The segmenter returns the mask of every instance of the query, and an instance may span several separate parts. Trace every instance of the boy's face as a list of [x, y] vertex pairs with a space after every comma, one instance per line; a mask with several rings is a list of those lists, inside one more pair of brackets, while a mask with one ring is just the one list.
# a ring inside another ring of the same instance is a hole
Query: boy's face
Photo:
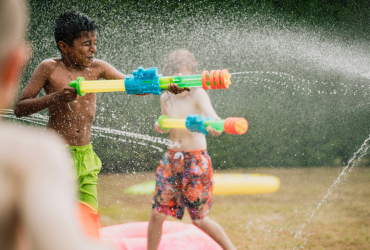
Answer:
[[72, 61], [74, 63], [79, 66], [89, 67], [93, 61], [95, 53], [96, 53], [96, 45], [97, 41], [96, 32], [91, 31], [89, 32], [84, 32], [82, 33], [80, 38], [74, 40], [73, 42], [73, 46], [68, 48], [68, 55]]

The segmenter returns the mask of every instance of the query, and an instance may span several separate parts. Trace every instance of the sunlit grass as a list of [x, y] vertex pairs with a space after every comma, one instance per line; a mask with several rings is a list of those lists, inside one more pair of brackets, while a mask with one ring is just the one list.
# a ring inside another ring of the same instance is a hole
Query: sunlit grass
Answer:
[[[210, 212], [209, 217], [219, 223], [224, 229], [238, 249], [290, 249], [301, 246], [307, 240], [306, 249], [366, 249], [370, 244], [370, 192], [369, 188], [370, 172], [368, 168], [356, 168], [346, 176], [338, 188], [334, 189], [330, 198], [317, 212], [301, 238], [294, 238], [296, 232], [302, 228], [302, 224], [307, 222], [310, 216], [343, 168], [259, 168], [233, 171], [231, 172], [261, 173], [275, 175], [281, 179], [281, 188], [275, 194], [267, 194], [244, 196], [214, 196], [213, 205]], [[99, 182], [99, 194], [100, 210], [103, 226], [136, 221], [145, 221], [149, 219], [152, 195], [132, 195], [124, 194], [123, 190], [129, 186], [149, 180], [154, 178], [154, 173], [137, 173], [135, 174], [101, 174]], [[182, 222], [191, 223], [190, 217], [186, 215]]]

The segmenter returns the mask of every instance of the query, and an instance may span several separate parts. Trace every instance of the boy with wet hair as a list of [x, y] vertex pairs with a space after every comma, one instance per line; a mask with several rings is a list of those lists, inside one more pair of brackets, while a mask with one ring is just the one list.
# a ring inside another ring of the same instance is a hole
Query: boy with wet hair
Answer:
[[[162, 233], [162, 226], [167, 214], [181, 220], [186, 207], [194, 225], [204, 231], [220, 245], [224, 249], [235, 249], [230, 240], [220, 225], [208, 217], [208, 215], [212, 202], [213, 178], [213, 171], [210, 157], [207, 152], [207, 148], [206, 139], [204, 134], [189, 131], [185, 129], [168, 129], [170, 139], [173, 145], [163, 157], [156, 171], [156, 189], [152, 204], [152, 209], [149, 221], [148, 232], [148, 250], [154, 250], [158, 249]], [[209, 98], [205, 90], [201, 88], [191, 88], [190, 91], [182, 93], [176, 96], [169, 93], [163, 93], [160, 98], [161, 106], [161, 115], [167, 115], [172, 118], [184, 119], [189, 114], [198, 114], [220, 120], [213, 108]], [[185, 49], [181, 49], [171, 53], [165, 62], [164, 75], [191, 75], [196, 74], [197, 63], [192, 53]], [[206, 131], [213, 136], [219, 136], [222, 132], [215, 131], [212, 127], [208, 126]], [[166, 133], [156, 121], [155, 126], [156, 131], [160, 133]]]
[[[109, 249], [89, 240], [83, 233], [82, 226], [78, 224], [75, 196], [72, 174], [72, 168], [68, 154], [64, 146], [55, 139], [48, 132], [0, 122], [0, 248], [8, 250], [18, 249], [61, 250], [78, 250], [85, 249], [98, 250]], [[27, 62], [30, 54], [30, 48], [24, 43], [23, 36], [25, 30], [27, 17], [23, 2], [19, 0], [0, 0], [0, 110], [10, 107], [18, 87], [18, 79], [24, 66]]]
[[[94, 58], [97, 48], [97, 33], [99, 26], [89, 16], [77, 11], [67, 11], [60, 16], [56, 22], [54, 32], [56, 44], [62, 56], [61, 58], [53, 58], [45, 60], [37, 67], [29, 82], [20, 95], [14, 109], [14, 113], [19, 117], [33, 114], [47, 108], [49, 109], [49, 119], [47, 127], [63, 137], [73, 155], [77, 174], [81, 203], [90, 206], [93, 212], [97, 212], [98, 205], [97, 196], [97, 181], [102, 165], [100, 160], [93, 150], [91, 143], [91, 128], [96, 114], [96, 93], [89, 93], [84, 96], [77, 96], [76, 89], [69, 87], [69, 82], [83, 76], [87, 80], [97, 80], [101, 78], [108, 80], [117, 79], [124, 79], [125, 75], [105, 61]], [[176, 85], [171, 85], [170, 90], [177, 94], [183, 91]], [[37, 97], [42, 88], [47, 94], [41, 97]]]

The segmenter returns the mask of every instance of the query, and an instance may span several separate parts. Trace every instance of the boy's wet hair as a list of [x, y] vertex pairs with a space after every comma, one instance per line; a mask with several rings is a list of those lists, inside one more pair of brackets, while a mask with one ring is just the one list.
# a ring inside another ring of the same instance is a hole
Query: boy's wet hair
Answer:
[[93, 19], [86, 15], [80, 12], [73, 10], [71, 10], [64, 13], [56, 20], [54, 32], [55, 41], [59, 50], [58, 43], [60, 40], [72, 47], [75, 39], [81, 38], [82, 32], [87, 32], [94, 31], [92, 32], [100, 31], [100, 27]]
[[189, 51], [185, 49], [178, 49], [180, 50], [173, 51], [166, 59], [164, 68], [163, 73], [164, 76], [172, 76], [179, 73], [181, 69], [186, 68], [192, 72], [194, 74], [196, 74], [198, 70], [197, 69], [197, 62], [193, 54]]

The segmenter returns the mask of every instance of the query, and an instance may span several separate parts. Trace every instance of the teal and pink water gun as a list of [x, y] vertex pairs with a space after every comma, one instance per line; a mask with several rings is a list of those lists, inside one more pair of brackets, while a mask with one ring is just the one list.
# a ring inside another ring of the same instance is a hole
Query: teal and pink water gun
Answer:
[[126, 75], [125, 79], [121, 80], [103, 80], [87, 81], [82, 77], [78, 77], [76, 81], [72, 81], [69, 85], [71, 87], [76, 88], [79, 95], [83, 96], [87, 93], [107, 92], [124, 91], [128, 94], [152, 94], [159, 95], [163, 90], [168, 89], [168, 86], [172, 83], [176, 84], [181, 88], [202, 87], [206, 90], [211, 89], [228, 89], [231, 83], [230, 78], [232, 77], [227, 70], [221, 70], [203, 71], [203, 73], [199, 75], [175, 76], [163, 77], [162, 73], [158, 75], [158, 71], [157, 67], [145, 69], [139, 66], [138, 70], [134, 70], [132, 75], [130, 74]]
[[171, 118], [165, 115], [159, 117], [158, 122], [161, 128], [166, 131], [171, 128], [182, 129], [187, 129], [192, 132], [198, 132], [207, 135], [209, 134], [206, 129], [209, 125], [217, 131], [224, 131], [229, 134], [244, 134], [248, 129], [248, 123], [246, 119], [239, 117], [230, 117], [226, 119], [222, 120], [216, 120], [212, 118], [208, 117], [203, 118], [201, 115], [196, 115], [190, 114], [184, 119], [177, 119]]

